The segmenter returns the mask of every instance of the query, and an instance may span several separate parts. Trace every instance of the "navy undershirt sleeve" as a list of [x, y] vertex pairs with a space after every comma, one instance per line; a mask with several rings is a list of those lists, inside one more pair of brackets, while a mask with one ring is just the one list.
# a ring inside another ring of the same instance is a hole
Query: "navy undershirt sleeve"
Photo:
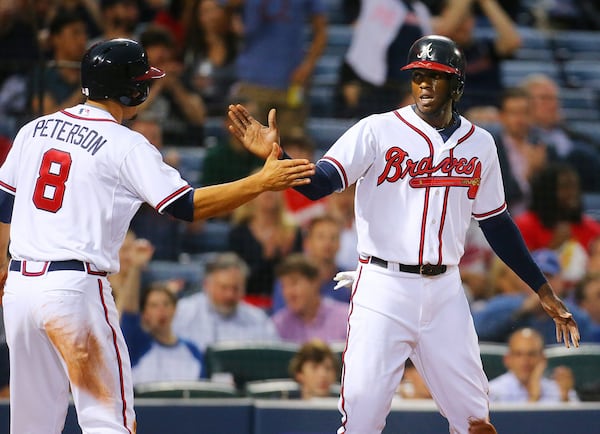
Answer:
[[490, 245], [499, 258], [507, 264], [516, 274], [536, 292], [547, 280], [533, 259], [528, 249], [518, 228], [507, 211], [497, 215], [480, 221], [479, 225], [482, 231]]
[[192, 189], [186, 194], [182, 196], [165, 208], [164, 212], [174, 217], [185, 221], [192, 222], [194, 214], [194, 203], [193, 205], [194, 190]]
[[0, 222], [7, 224], [11, 223], [14, 201], [14, 195], [10, 194], [3, 190], [0, 190]]
[[[310, 179], [312, 183], [293, 188], [308, 198], [314, 201], [326, 196], [342, 188], [343, 186], [342, 180], [336, 169], [329, 163], [322, 161], [317, 161], [315, 169], [315, 174]], [[283, 159], [290, 159], [291, 157], [284, 152], [283, 155]]]

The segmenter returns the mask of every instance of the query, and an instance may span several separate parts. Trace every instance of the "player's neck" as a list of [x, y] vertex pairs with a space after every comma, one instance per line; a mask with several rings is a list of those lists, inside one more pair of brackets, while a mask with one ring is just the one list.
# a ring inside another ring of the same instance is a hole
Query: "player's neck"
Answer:
[[122, 105], [116, 102], [111, 100], [107, 100], [97, 101], [87, 100], [84, 104], [98, 108], [107, 112], [119, 123], [122, 123], [124, 118], [124, 109]]

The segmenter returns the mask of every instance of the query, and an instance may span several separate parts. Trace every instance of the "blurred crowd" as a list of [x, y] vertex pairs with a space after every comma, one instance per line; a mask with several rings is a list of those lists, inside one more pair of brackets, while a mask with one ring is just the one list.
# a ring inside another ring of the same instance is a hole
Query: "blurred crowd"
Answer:
[[[600, 194], [600, 140], [570, 128], [562, 108], [564, 81], [539, 72], [508, 85], [502, 75], [502, 62], [512, 59], [524, 45], [520, 29], [600, 32], [600, 9], [595, 1], [394, 0], [3, 0], [0, 4], [0, 164], [18, 128], [34, 117], [83, 102], [78, 64], [86, 48], [100, 39], [123, 37], [139, 40], [147, 50], [150, 63], [166, 71], [166, 78], [155, 83], [131, 126], [161, 150], [167, 163], [179, 168], [193, 186], [210, 185], [240, 179], [262, 166], [262, 161], [250, 155], [227, 132], [227, 105], [241, 101], [261, 120], [271, 107], [277, 109], [282, 146], [290, 156], [315, 160], [328, 145], [310, 134], [308, 121], [319, 121], [312, 91], [317, 87], [320, 61], [332, 45], [327, 35], [332, 28], [349, 30], [348, 46], [340, 54], [334, 80], [328, 83], [331, 117], [353, 119], [408, 104], [409, 75], [401, 72], [410, 44], [423, 35], [436, 32], [451, 37], [464, 49], [467, 59], [466, 88], [458, 109], [469, 120], [488, 129], [496, 140], [509, 209], [535, 259], [575, 317], [584, 343], [600, 343], [600, 220], [588, 210], [588, 199]], [[207, 221], [184, 224], [142, 206], [121, 249], [121, 272], [110, 277], [131, 357], [135, 382], [206, 379], [205, 353], [209, 346], [226, 341], [293, 342], [300, 348], [290, 367], [290, 377], [301, 385], [297, 397], [328, 396], [339, 377], [339, 361], [328, 346], [345, 341], [350, 288], [333, 289], [337, 272], [357, 268], [353, 189], [349, 189], [313, 203], [294, 191], [264, 193], [232, 213]], [[544, 313], [535, 294], [495, 256], [474, 222], [468, 236], [461, 271], [480, 340], [508, 344], [505, 376], [490, 385], [493, 400], [577, 400], [572, 372], [562, 369], [545, 378], [543, 348], [555, 341], [552, 322]], [[408, 364], [397, 396], [408, 399], [431, 398], [413, 365]], [[177, 274], [177, 266], [157, 274], [157, 263], [185, 264], [196, 278]], [[201, 159], [190, 169], [187, 157], [189, 149], [201, 149]], [[1, 362], [0, 383], [9, 375]], [[597, 91], [583, 83], [579, 86], [592, 94]]]

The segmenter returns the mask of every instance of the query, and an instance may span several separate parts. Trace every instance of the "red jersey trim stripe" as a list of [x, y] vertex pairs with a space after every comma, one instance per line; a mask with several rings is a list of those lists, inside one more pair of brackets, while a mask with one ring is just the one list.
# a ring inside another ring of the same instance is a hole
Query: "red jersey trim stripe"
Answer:
[[471, 125], [471, 127], [469, 131], [462, 137], [457, 141], [457, 145], [462, 143], [468, 139], [474, 132], [475, 130], [475, 126], [473, 125]]
[[348, 187], [348, 180], [346, 172], [344, 168], [339, 161], [329, 156], [326, 156], [321, 159], [326, 160], [332, 162], [338, 169], [340, 171], [343, 178], [342, 180], [344, 185], [343, 186], [344, 189]]
[[170, 204], [173, 201], [186, 192], [193, 188], [189, 185], [185, 185], [187, 186], [182, 187], [170, 195], [168, 196], [160, 202], [159, 202], [155, 208], [158, 212], [162, 212], [163, 208]]
[[[425, 236], [427, 216], [429, 203], [429, 199], [430, 187], [426, 187], [425, 194], [422, 221], [420, 238], [419, 251], [419, 258], [418, 263], [422, 264], [424, 255]], [[422, 131], [402, 117], [398, 111], [394, 111], [394, 114], [405, 124], [418, 134], [425, 140], [429, 147], [429, 153], [430, 157], [433, 157], [434, 150], [433, 149], [433, 144], [428, 136]], [[427, 176], [430, 177], [432, 173], [428, 173]]]
[[127, 432], [131, 434], [131, 431], [128, 426], [127, 415], [127, 403], [125, 395], [125, 390], [122, 359], [118, 345], [117, 336], [115, 329], [111, 323], [109, 317], [108, 309], [104, 297], [102, 280], [98, 279], [99, 294], [105, 317], [105, 321], [110, 329], [112, 336], [113, 344], [116, 354], [118, 367], [120, 387], [120, 391], [122, 403], [122, 412], [123, 424]]
[[110, 122], [117, 123], [114, 119], [100, 118], [91, 118], [83, 117], [76, 115], [70, 113], [65, 110], [61, 110], [61, 113], [67, 116], [72, 118], [84, 120], [91, 121]]
[[1, 181], [0, 182], [0, 188], [1, 188], [8, 191], [10, 193], [16, 193], [16, 188], [11, 186], [10, 185], [5, 183]]
[[493, 210], [486, 213], [478, 214], [473, 214], [473, 217], [478, 218], [482, 218], [487, 217], [492, 215], [497, 214], [504, 210], [507, 207], [506, 202], [504, 204], [499, 207]]

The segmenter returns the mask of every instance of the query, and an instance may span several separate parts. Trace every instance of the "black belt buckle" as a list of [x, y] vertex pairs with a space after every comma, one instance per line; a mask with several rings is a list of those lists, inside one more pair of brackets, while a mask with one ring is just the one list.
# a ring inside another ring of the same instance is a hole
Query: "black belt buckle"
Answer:
[[422, 264], [424, 265], [421, 265], [419, 270], [419, 274], [429, 276], [435, 276], [444, 273], [446, 270], [446, 266], [444, 265]]

